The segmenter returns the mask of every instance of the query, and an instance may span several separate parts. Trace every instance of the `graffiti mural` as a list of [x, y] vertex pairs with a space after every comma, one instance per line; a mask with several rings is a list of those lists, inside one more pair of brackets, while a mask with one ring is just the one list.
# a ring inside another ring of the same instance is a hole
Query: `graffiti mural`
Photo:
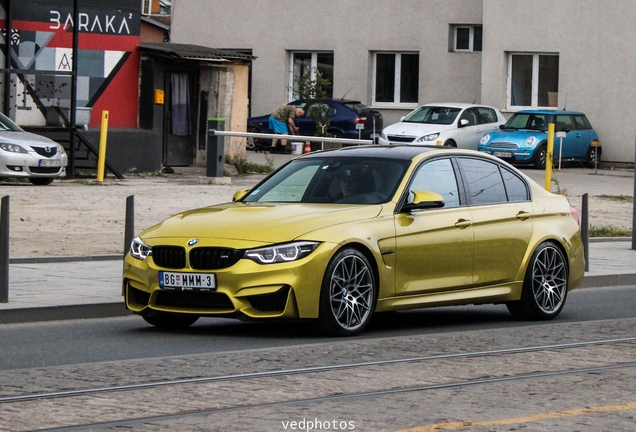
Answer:
[[[0, 26], [3, 30], [0, 37], [1, 65], [5, 65], [5, 55], [8, 42], [10, 50], [10, 68], [18, 73], [4, 75], [4, 79], [10, 79], [12, 84], [11, 107], [13, 116], [21, 124], [49, 124], [64, 123], [68, 118], [71, 94], [71, 74], [74, 59], [72, 55], [74, 23], [73, 0], [0, 0]], [[109, 123], [116, 127], [137, 127], [140, 26], [140, 2], [136, 0], [81, 0], [78, 13], [77, 106], [82, 113], [93, 112], [89, 124], [99, 125], [102, 110], [110, 110]], [[11, 13], [11, 36], [7, 38], [7, 12]]]

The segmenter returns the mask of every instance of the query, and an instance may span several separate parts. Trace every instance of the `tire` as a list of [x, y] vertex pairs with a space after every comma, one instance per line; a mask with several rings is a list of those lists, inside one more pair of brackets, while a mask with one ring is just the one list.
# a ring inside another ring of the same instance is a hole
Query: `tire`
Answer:
[[167, 329], [181, 329], [189, 327], [196, 322], [199, 318], [197, 315], [183, 314], [152, 311], [147, 312], [142, 314], [143, 319], [150, 324], [157, 327]]
[[456, 148], [457, 148], [457, 145], [455, 141], [451, 139], [446, 141], [443, 146], [445, 147]]
[[[271, 146], [271, 140], [259, 138], [248, 137], [246, 140], [246, 146], [247, 150], [256, 151], [261, 151], [265, 149], [269, 149]], [[262, 133], [259, 129], [253, 126], [249, 126], [247, 131], [253, 133]]]
[[356, 335], [363, 331], [371, 320], [377, 299], [377, 284], [373, 269], [367, 258], [358, 250], [351, 248], [347, 248], [338, 252], [332, 259], [327, 267], [323, 280], [321, 289], [319, 318], [318, 322], [320, 331], [328, 335], [347, 336]]
[[594, 146], [590, 146], [584, 164], [588, 168], [594, 168], [601, 162], [602, 150], [600, 147]]
[[37, 177], [33, 178], [29, 178], [29, 180], [33, 185], [40, 186], [44, 186], [49, 185], [53, 182], [54, 178], [46, 178]]
[[524, 283], [520, 300], [506, 303], [508, 309], [515, 318], [525, 320], [552, 320], [562, 311], [566, 301], [568, 289], [568, 272], [566, 256], [554, 242], [544, 242], [533, 253], [525, 276]]
[[545, 144], [541, 144], [535, 151], [534, 153], [533, 162], [534, 167], [538, 169], [545, 169], [546, 165], [547, 157], [547, 147]]

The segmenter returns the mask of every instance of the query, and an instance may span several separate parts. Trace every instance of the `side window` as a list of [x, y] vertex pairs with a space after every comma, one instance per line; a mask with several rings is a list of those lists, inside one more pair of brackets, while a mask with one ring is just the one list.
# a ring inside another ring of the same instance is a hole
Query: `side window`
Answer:
[[588, 129], [592, 129], [592, 127], [587, 118], [583, 115], [576, 115], [578, 116], [574, 116], [576, 127], [576, 129], [583, 130]]
[[504, 180], [505, 187], [507, 196], [509, 202], [521, 202], [529, 200], [529, 195], [527, 186], [525, 182], [520, 178], [516, 175], [504, 168], [501, 168], [501, 173]]
[[502, 178], [497, 164], [482, 160], [466, 158], [460, 158], [459, 160], [468, 185], [468, 205], [480, 205], [502, 203], [506, 203], [508, 200]]
[[555, 130], [558, 131], [568, 130], [568, 131], [576, 129], [576, 127], [573, 122], [572, 117], [568, 115], [557, 115], [556, 119]]
[[477, 118], [476, 116], [477, 112], [475, 108], [470, 108], [466, 110], [465, 110], [462, 115], [460, 119], [460, 121], [466, 119], [464, 120], [468, 120], [468, 124], [465, 126], [473, 126], [477, 124], [478, 124]]
[[479, 123], [482, 124], [493, 123], [497, 122], [497, 116], [493, 109], [482, 107], [477, 108]]
[[[445, 204], [444, 208], [459, 207], [459, 193], [455, 173], [450, 159], [439, 159], [427, 163], [420, 167], [416, 174], [408, 190], [428, 191], [438, 193], [444, 198]], [[410, 194], [408, 198], [409, 203], [413, 201], [413, 194]]]

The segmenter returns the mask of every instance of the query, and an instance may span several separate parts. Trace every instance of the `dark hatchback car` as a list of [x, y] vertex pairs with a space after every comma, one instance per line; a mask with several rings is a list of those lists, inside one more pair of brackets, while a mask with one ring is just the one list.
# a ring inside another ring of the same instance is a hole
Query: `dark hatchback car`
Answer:
[[[315, 136], [317, 130], [316, 123], [310, 114], [312, 106], [319, 103], [328, 105], [327, 116], [330, 122], [327, 131], [334, 137], [339, 138], [373, 140], [377, 143], [377, 137], [383, 128], [383, 118], [380, 112], [358, 101], [342, 99], [325, 99], [320, 101], [312, 100], [296, 100], [287, 104], [304, 109], [305, 115], [294, 120], [299, 129], [299, 135], [310, 136]], [[269, 128], [269, 114], [261, 116], [249, 118], [247, 131], [257, 133], [274, 133]], [[253, 150], [259, 150], [270, 147], [270, 140], [254, 139], [247, 139], [247, 148]]]

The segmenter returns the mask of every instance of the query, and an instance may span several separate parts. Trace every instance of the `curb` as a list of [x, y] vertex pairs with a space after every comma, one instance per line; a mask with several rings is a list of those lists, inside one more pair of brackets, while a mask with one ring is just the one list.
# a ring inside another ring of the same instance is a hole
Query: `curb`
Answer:
[[90, 319], [119, 317], [132, 315], [132, 312], [126, 309], [123, 301], [114, 303], [87, 304], [77, 305], [12, 309], [0, 311], [0, 324], [10, 324], [55, 321], [81, 319]]

